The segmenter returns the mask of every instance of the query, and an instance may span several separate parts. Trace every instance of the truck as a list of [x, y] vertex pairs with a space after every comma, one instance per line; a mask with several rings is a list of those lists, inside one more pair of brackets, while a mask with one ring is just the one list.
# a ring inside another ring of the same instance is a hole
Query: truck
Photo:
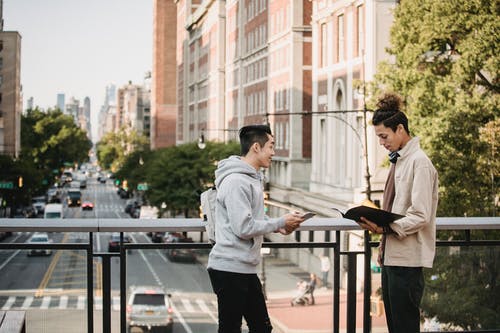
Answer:
[[45, 206], [44, 215], [45, 220], [46, 219], [55, 218], [64, 218], [63, 213], [63, 208], [62, 204], [58, 203], [50, 203]]

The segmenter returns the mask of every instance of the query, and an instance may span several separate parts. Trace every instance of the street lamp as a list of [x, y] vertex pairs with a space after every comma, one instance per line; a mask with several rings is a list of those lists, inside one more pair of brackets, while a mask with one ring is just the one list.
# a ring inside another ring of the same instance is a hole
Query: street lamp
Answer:
[[205, 149], [206, 145], [205, 138], [203, 132], [202, 133], [198, 139], [198, 143], [197, 144], [199, 149]]
[[[325, 105], [325, 111], [317, 111], [291, 112], [265, 113], [266, 123], [269, 124], [269, 116], [301, 115], [304, 116], [323, 115], [327, 114], [336, 119], [341, 121], [352, 129], [361, 145], [363, 149], [363, 155], [365, 162], [365, 171], [366, 187], [365, 192], [367, 200], [371, 201], [371, 177], [369, 169], [368, 158], [367, 131], [367, 112], [373, 112], [373, 110], [367, 109], [365, 104], [363, 109], [359, 110], [327, 110]], [[364, 140], [362, 140], [356, 128], [355, 129], [352, 125], [342, 118], [335, 115], [336, 114], [357, 113], [361, 112], [363, 113], [363, 130]]]

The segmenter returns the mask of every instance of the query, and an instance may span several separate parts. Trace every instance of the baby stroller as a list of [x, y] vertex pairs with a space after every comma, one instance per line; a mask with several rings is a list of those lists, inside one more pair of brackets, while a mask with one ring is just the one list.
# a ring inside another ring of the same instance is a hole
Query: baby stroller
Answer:
[[314, 298], [313, 293], [314, 289], [314, 285], [311, 284], [305, 281], [301, 281], [297, 283], [297, 295], [291, 299], [291, 306], [298, 305], [314, 305]]

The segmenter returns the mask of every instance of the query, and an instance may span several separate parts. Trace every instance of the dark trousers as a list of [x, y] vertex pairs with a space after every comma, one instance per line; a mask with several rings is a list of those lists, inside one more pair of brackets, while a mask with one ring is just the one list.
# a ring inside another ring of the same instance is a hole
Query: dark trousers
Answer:
[[260, 281], [256, 274], [244, 274], [208, 269], [209, 275], [214, 292], [217, 296], [218, 302], [218, 310], [219, 324], [218, 333], [241, 333], [242, 318], [244, 317], [249, 327], [249, 333], [271, 333], [272, 329]]
[[389, 333], [415, 333], [420, 332], [420, 304], [424, 288], [424, 280], [422, 267], [382, 266], [382, 286], [384, 306]]

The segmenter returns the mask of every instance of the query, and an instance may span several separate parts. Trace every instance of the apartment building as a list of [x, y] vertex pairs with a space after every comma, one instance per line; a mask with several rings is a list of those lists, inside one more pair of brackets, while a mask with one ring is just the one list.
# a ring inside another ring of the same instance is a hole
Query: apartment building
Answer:
[[155, 0], [153, 7], [153, 65], [151, 79], [151, 101], [150, 134], [151, 148], [154, 149], [175, 145], [176, 139], [177, 104], [176, 103], [177, 94], [176, 75], [176, 37], [177, 28], [176, 24], [177, 10], [175, 2], [171, 0]]
[[[379, 146], [372, 128], [369, 124], [372, 112], [364, 112], [364, 90], [358, 86], [373, 79], [378, 61], [388, 59], [384, 49], [389, 43], [389, 30], [393, 20], [392, 12], [397, 1], [385, 0], [343, 0], [329, 1], [313, 1], [312, 27], [313, 31], [313, 112], [318, 114], [313, 117], [312, 158], [312, 166], [310, 182], [310, 192], [324, 194], [332, 199], [334, 206], [344, 208], [353, 203], [359, 203], [369, 195], [372, 201], [380, 202], [387, 169], [380, 167], [386, 154]], [[369, 173], [369, 188], [367, 181], [367, 173]]]
[[149, 126], [150, 116], [150, 103], [149, 99], [150, 97], [149, 90], [145, 88], [145, 85], [136, 85], [129, 81], [129, 83], [117, 89], [117, 93], [116, 108], [115, 131], [123, 127], [136, 130], [138, 134], [144, 134], [149, 136], [149, 130], [147, 127], [145, 133], [145, 120]]
[[0, 30], [0, 154], [6, 154], [15, 157], [19, 156], [21, 145], [21, 119], [22, 105], [20, 67], [21, 49], [21, 37], [19, 33], [14, 31], [4, 31]]
[[370, 124], [371, 112], [365, 108], [362, 83], [372, 80], [378, 62], [388, 57], [384, 49], [388, 44], [389, 30], [393, 20], [392, 11], [398, 1], [392, 0], [320, 0], [316, 1], [264, 0], [224, 1], [206, 0], [202, 1], [177, 1], [177, 143], [196, 141], [202, 133], [206, 139], [224, 141], [235, 138], [237, 129], [244, 125], [254, 123], [268, 123], [272, 128], [276, 142], [276, 154], [268, 175], [270, 198], [281, 206], [296, 207], [316, 211], [326, 216], [336, 216], [331, 207], [346, 208], [368, 197], [375, 201], [380, 201], [387, 170], [381, 166], [386, 154], [379, 146]]

